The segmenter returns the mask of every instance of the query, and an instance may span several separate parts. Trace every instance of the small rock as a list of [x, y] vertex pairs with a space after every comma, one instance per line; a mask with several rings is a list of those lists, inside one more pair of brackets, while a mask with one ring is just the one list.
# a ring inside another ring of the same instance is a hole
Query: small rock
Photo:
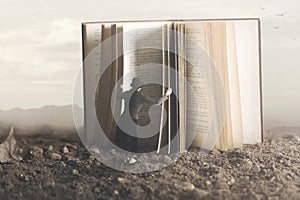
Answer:
[[156, 169], [157, 167], [156, 168], [155, 164], [149, 163], [148, 162], [144, 164], [146, 172], [147, 171], [152, 171]]
[[235, 179], [233, 178], [232, 178], [228, 181], [228, 185], [233, 185], [235, 183]]
[[97, 187], [95, 187], [94, 190], [95, 193], [100, 193], [101, 192], [99, 188]]
[[130, 189], [129, 189], [131, 194], [140, 194], [144, 193], [144, 190], [139, 186], [132, 186], [134, 187], [130, 187]]
[[192, 183], [188, 182], [183, 182], [181, 186], [182, 189], [187, 191], [191, 191], [195, 189], [195, 187]]
[[64, 168], [65, 166], [66, 168], [66, 162], [65, 164], [62, 160], [61, 163]]
[[127, 183], [129, 181], [123, 178], [119, 177], [118, 178], [117, 180], [121, 183]]
[[34, 146], [32, 150], [31, 149], [30, 154], [34, 156], [35, 157], [41, 157], [43, 153], [43, 149], [36, 146]]
[[92, 155], [90, 155], [89, 158], [89, 160], [94, 161], [95, 159], [96, 158]]
[[192, 199], [202, 199], [206, 197], [207, 197], [207, 196], [209, 193], [201, 189], [197, 188], [195, 188], [192, 192]]
[[50, 145], [47, 150], [49, 151], [53, 151], [54, 148], [53, 145]]
[[101, 152], [98, 148], [94, 147], [93, 146], [90, 150], [91, 153], [96, 154], [101, 154]]
[[73, 175], [78, 175], [79, 172], [77, 171], [79, 170], [73, 169], [72, 172]]
[[67, 146], [64, 146], [63, 148], [63, 152], [64, 154], [69, 153], [69, 148], [68, 150]]
[[207, 180], [209, 181], [206, 181], [206, 185], [210, 186], [211, 185], [211, 181]]
[[165, 155], [164, 157], [164, 161], [167, 163], [170, 163], [172, 160], [169, 156]]
[[69, 143], [66, 143], [66, 146], [74, 149], [77, 149], [77, 146], [73, 145]]
[[218, 184], [218, 188], [221, 190], [229, 190], [229, 188], [228, 184], [227, 184], [224, 182], [219, 182]]
[[250, 170], [253, 164], [249, 159], [246, 159], [242, 161], [242, 165], [244, 169], [248, 171], [249, 170]]
[[211, 154], [215, 155], [219, 155], [220, 153], [220, 151], [216, 149], [212, 149], [211, 152]]
[[111, 154], [115, 155], [116, 153], [116, 149], [111, 149], [110, 152]]
[[118, 190], [114, 190], [114, 194], [117, 195], [119, 195], [119, 191]]
[[155, 190], [152, 186], [148, 185], [147, 187], [146, 185], [146, 189], [149, 193], [153, 193]]
[[60, 154], [56, 153], [51, 153], [51, 159], [54, 160], [61, 160], [62, 156]]
[[137, 162], [137, 160], [133, 157], [131, 157], [129, 161], [129, 164], [133, 164]]
[[77, 162], [81, 161], [79, 159], [72, 156], [68, 154], [64, 155], [67, 160], [68, 161], [72, 161]]
[[22, 180], [29, 181], [29, 177], [30, 176], [26, 175], [21, 174], [20, 176]]
[[25, 181], [29, 181], [29, 176], [25, 175], [24, 179]]

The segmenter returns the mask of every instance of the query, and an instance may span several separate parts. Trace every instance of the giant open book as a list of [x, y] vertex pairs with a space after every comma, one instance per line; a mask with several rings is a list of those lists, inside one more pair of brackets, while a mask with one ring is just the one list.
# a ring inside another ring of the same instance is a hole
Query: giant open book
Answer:
[[[208, 149], [216, 148], [226, 150], [241, 146], [246, 143], [257, 143], [262, 141], [261, 65], [260, 58], [260, 24], [259, 19], [221, 19], [219, 20], [182, 20], [148, 21], [104, 22], [88, 22], [82, 24], [84, 67], [83, 65], [85, 125], [85, 129], [87, 140], [90, 144], [95, 143], [106, 146], [111, 143], [117, 144], [121, 140], [117, 147], [125, 150], [129, 144], [138, 146], [138, 152], [149, 152], [165, 148], [169, 152], [181, 152], [192, 146]], [[137, 116], [132, 121], [139, 127], [134, 129], [135, 135], [125, 137], [117, 133], [122, 129], [119, 122], [123, 120], [127, 106], [132, 113], [132, 109], [139, 111], [133, 115]], [[172, 94], [160, 102], [165, 95], [168, 88], [172, 88]], [[140, 87], [134, 88], [133, 80], [139, 80]], [[154, 133], [145, 136], [146, 129], [153, 129]], [[128, 137], [132, 138], [136, 137], [133, 144], [127, 141]], [[126, 101], [121, 97], [132, 92]], [[139, 100], [136, 96], [143, 96]]]

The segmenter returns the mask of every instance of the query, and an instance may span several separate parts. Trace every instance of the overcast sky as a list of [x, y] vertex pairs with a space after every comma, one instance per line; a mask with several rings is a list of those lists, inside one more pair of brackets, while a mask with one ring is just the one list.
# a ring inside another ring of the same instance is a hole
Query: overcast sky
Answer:
[[[78, 70], [81, 65], [81, 22], [86, 21], [145, 19], [188, 18], [223, 18], [246, 17], [260, 17], [262, 21], [263, 47], [263, 82], [265, 121], [279, 122], [283, 125], [300, 125], [300, 0], [254, 0], [250, 1], [224, 0], [209, 0], [205, 1], [195, 0], [131, 0], [109, 1], [91, 0], [87, 1], [81, 0], [28, 0], [24, 1], [10, 0], [0, 0], [0, 80], [0, 109], [6, 110], [16, 107], [26, 108], [39, 107], [49, 104], [62, 105], [72, 103], [73, 84]], [[287, 12], [282, 18], [275, 15], [277, 14]], [[273, 26], [281, 26], [277, 31]]]

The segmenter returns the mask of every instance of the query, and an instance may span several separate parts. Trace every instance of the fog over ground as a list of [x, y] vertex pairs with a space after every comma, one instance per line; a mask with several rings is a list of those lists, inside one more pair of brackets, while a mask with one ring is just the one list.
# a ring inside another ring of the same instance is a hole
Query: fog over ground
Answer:
[[[89, 1], [78, 0], [74, 1], [60, 1], [56, 0], [48, 1], [29, 0], [25, 1], [9, 0], [1, 0], [0, 5], [0, 50], [1, 54], [0, 61], [0, 90], [1, 94], [0, 103], [0, 109], [7, 110], [17, 107], [26, 109], [40, 107], [47, 105], [64, 105], [72, 103], [73, 86], [77, 73], [81, 66], [81, 22], [86, 21], [119, 20], [151, 19], [190, 18], [224, 18], [247, 17], [260, 17], [262, 21], [263, 72], [264, 114], [266, 127], [279, 126], [300, 126], [300, 55], [300, 2], [296, 0], [255, 0], [251, 1], [229, 0], [220, 1], [214, 0], [207, 1], [189, 0], [163, 0], [144, 1], [138, 0], [108, 1], [93, 0]], [[276, 16], [281, 13], [284, 16]]]

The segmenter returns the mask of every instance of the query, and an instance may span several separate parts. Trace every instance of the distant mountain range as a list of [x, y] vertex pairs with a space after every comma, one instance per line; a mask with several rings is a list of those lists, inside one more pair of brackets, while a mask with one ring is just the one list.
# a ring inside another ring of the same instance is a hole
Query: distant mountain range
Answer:
[[[48, 105], [50, 106], [43, 106], [45, 107], [23, 110], [25, 109], [16, 108], [6, 111], [0, 111], [0, 128], [1, 130], [5, 129], [6, 130], [9, 126], [13, 126], [20, 132], [28, 133], [33, 131], [34, 132], [45, 131], [45, 130], [49, 131], [58, 130], [75, 130], [75, 124], [73, 120], [73, 116], [72, 105], [60, 106]], [[81, 109], [76, 106], [75, 109]]]
[[293, 137], [297, 136], [300, 137], [300, 127], [276, 127], [265, 131], [265, 138], [268, 139], [273, 139], [281, 137]]
[[[6, 134], [10, 126], [14, 126], [17, 133], [32, 134], [50, 134], [55, 133], [59, 134], [69, 132], [75, 132], [75, 124], [73, 118], [73, 110], [72, 105], [58, 106], [52, 105], [48, 105], [40, 108], [28, 109], [24, 109], [16, 108], [6, 111], [0, 110], [0, 134]], [[292, 127], [288, 126], [286, 127], [278, 125], [281, 127], [268, 128], [265, 132], [266, 138], [275, 138], [285, 136], [300, 136], [300, 127]], [[75, 105], [74, 109], [82, 114], [82, 109]]]

